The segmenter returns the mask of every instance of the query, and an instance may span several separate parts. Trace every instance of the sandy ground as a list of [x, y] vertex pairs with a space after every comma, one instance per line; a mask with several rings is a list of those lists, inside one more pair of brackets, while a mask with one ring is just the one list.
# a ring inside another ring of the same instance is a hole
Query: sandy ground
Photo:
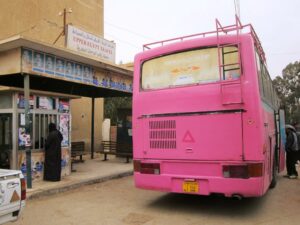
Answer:
[[19, 221], [11, 225], [77, 225], [81, 224], [88, 225], [102, 224], [115, 225], [121, 224], [130, 225], [152, 225], [156, 224], [173, 225], [214, 225], [224, 224], [233, 225], [237, 224], [254, 225], [296, 225], [300, 224], [300, 179], [294, 180], [290, 180], [281, 176], [279, 177], [277, 187], [267, 193], [264, 197], [260, 198], [244, 199], [240, 201], [221, 197], [208, 197], [188, 195], [168, 194], [165, 193], [141, 190], [134, 188], [132, 175], [131, 177], [114, 180], [99, 184], [86, 186], [72, 191], [56, 195], [28, 201], [25, 209]]

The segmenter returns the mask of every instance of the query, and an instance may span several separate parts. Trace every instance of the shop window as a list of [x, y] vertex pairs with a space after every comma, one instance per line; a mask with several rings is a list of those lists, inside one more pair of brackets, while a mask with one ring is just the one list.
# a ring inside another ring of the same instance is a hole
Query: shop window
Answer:
[[0, 114], [0, 150], [8, 150], [12, 148], [12, 114]]
[[0, 168], [4, 168], [9, 169], [10, 167], [9, 156], [12, 149], [12, 114], [0, 114]]
[[8, 93], [1, 93], [0, 96], [0, 109], [8, 109], [12, 108], [12, 95]]
[[55, 114], [35, 114], [35, 129], [34, 131], [35, 149], [43, 149], [45, 145], [45, 141], [49, 133], [48, 128], [49, 124], [52, 123], [56, 124], [57, 127], [57, 115]]
[[41, 117], [40, 119], [40, 115], [36, 114], [35, 117], [35, 138], [34, 136], [35, 140], [35, 149], [39, 149], [42, 148], [41, 146], [43, 142], [43, 140], [41, 140], [41, 138], [39, 134], [40, 134], [41, 130], [40, 123], [41, 125], [40, 121]]

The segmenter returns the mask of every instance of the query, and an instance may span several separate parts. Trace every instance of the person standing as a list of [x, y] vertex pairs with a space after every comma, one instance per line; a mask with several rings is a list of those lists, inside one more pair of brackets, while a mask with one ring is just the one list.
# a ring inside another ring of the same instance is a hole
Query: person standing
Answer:
[[286, 158], [287, 174], [290, 179], [295, 179], [298, 177], [298, 173], [296, 169], [296, 165], [297, 161], [299, 148], [298, 150], [298, 143], [297, 138], [296, 131], [294, 127], [290, 125], [286, 125], [286, 142], [285, 146], [286, 150]]
[[45, 145], [45, 153], [44, 174], [44, 180], [49, 181], [60, 181], [61, 177], [61, 143], [63, 139], [63, 137], [61, 133], [56, 129], [56, 125], [54, 123], [50, 123], [49, 126], [49, 132]]

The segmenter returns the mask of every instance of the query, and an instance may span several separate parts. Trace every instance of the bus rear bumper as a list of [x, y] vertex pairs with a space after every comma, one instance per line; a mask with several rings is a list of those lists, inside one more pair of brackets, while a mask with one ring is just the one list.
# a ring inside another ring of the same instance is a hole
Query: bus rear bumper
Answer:
[[235, 178], [213, 177], [206, 176], [204, 177], [198, 176], [188, 177], [178, 176], [163, 174], [157, 175], [147, 174], [143, 174], [136, 172], [134, 174], [135, 187], [143, 189], [154, 190], [166, 192], [181, 193], [189, 194], [202, 195], [221, 194], [227, 197], [237, 196], [246, 197], [258, 197], [264, 195], [263, 181], [263, 177], [258, 177], [245, 179]]

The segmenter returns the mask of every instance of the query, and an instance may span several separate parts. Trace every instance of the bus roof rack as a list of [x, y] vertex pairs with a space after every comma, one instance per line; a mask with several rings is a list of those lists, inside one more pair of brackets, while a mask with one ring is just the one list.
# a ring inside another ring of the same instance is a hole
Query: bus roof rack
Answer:
[[240, 33], [242, 33], [242, 32], [251, 34], [252, 37], [254, 41], [255, 46], [257, 49], [258, 53], [261, 57], [264, 62], [266, 63], [266, 59], [265, 54], [260, 41], [252, 25], [250, 24], [242, 25], [241, 21], [237, 15], [235, 15], [235, 17], [236, 23], [232, 25], [226, 26], [222, 26], [220, 22], [216, 18], [216, 30], [212, 31], [194, 34], [175, 38], [159, 41], [146, 44], [143, 45], [143, 51], [160, 46], [164, 46], [165, 44], [169, 44], [183, 41], [188, 40], [195, 39], [201, 37], [217, 36], [218, 39], [219, 37], [219, 33], [224, 33], [222, 34], [227, 35], [235, 33], [238, 39]]

